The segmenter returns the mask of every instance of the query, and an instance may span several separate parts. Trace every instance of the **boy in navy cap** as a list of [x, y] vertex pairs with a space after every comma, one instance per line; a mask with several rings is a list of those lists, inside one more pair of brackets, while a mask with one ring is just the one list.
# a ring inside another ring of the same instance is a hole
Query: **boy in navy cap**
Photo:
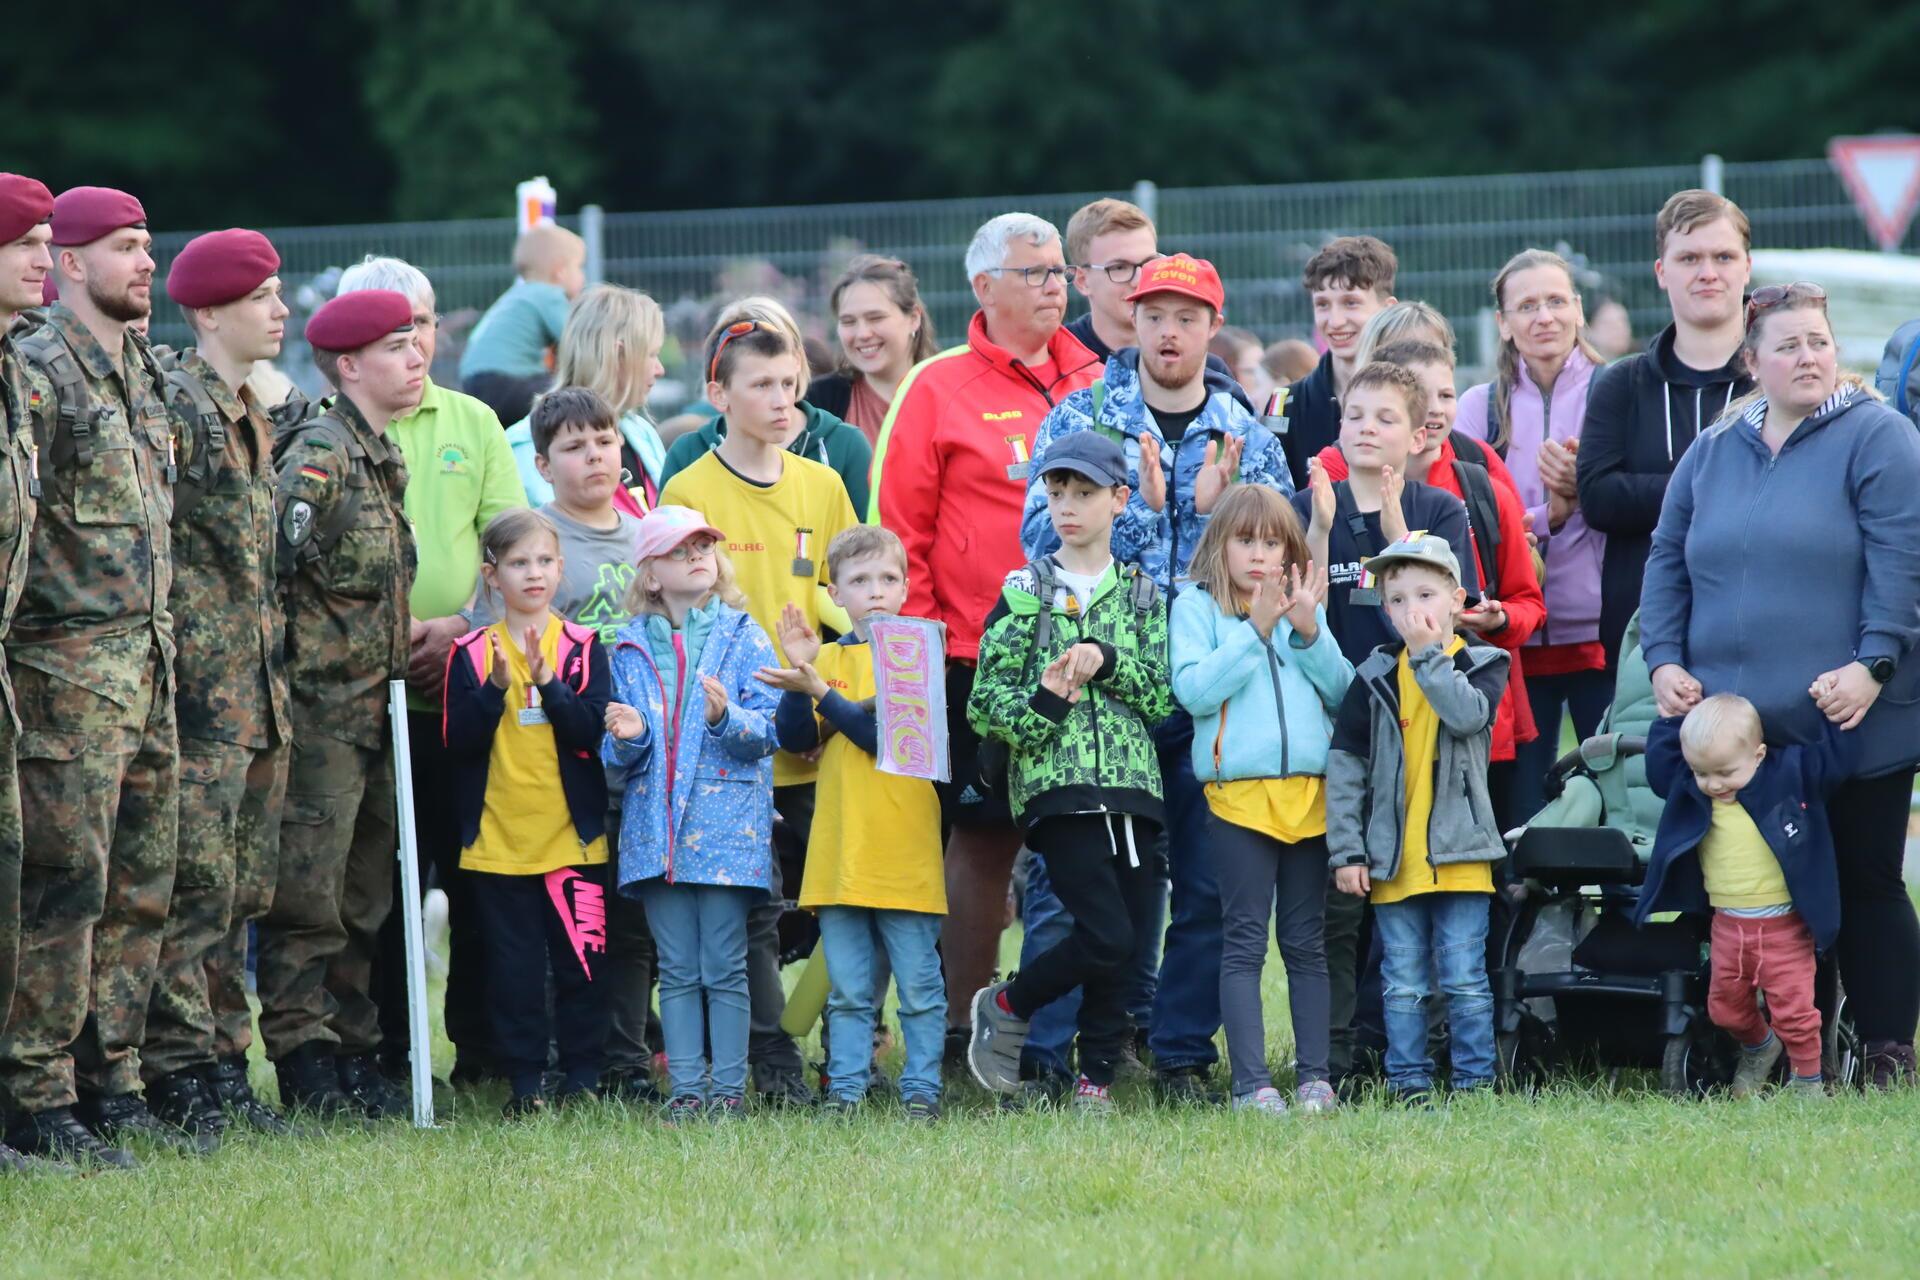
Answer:
[[245, 1066], [252, 1022], [243, 982], [248, 922], [263, 915], [271, 898], [291, 725], [281, 651], [283, 622], [274, 567], [273, 424], [245, 382], [256, 361], [278, 355], [289, 310], [281, 299], [280, 257], [264, 235], [235, 228], [198, 236], [173, 261], [165, 286], [197, 340], [167, 374], [166, 393], [182, 428], [171, 526], [179, 532], [172, 599], [177, 626], [175, 693], [183, 781], [175, 884], [150, 1005], [141, 1065], [152, 1112], [211, 1150], [233, 1117], [261, 1132], [288, 1133], [286, 1123], [252, 1095]]
[[402, 505], [408, 472], [384, 433], [391, 420], [419, 403], [426, 371], [408, 298], [396, 291], [369, 290], [343, 294], [319, 308], [305, 329], [318, 366], [339, 392], [325, 415], [294, 428], [277, 450], [277, 571], [282, 584], [294, 743], [281, 829], [279, 879], [270, 911], [261, 924], [258, 982], [263, 1040], [278, 1072], [282, 1103], [325, 1115], [353, 1111], [376, 1119], [402, 1113], [408, 1102], [376, 1069], [380, 1030], [368, 983], [376, 936], [391, 905], [396, 799], [387, 710], [387, 684], [406, 675], [415, 547]]

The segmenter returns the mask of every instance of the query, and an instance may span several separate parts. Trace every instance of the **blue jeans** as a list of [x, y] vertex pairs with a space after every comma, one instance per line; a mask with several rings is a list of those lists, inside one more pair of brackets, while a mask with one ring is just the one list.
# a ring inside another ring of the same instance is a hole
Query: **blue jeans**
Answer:
[[1447, 997], [1451, 1039], [1452, 1085], [1455, 1090], [1490, 1086], [1495, 1078], [1493, 1001], [1485, 964], [1490, 895], [1485, 893], [1436, 892], [1375, 906], [1375, 928], [1381, 940], [1389, 1084], [1398, 1092], [1431, 1088], [1435, 1064], [1428, 1052], [1428, 1027], [1425, 1004], [1435, 987]]
[[822, 907], [818, 916], [830, 984], [827, 1012], [829, 1035], [829, 1095], [858, 1102], [865, 1094], [871, 1066], [874, 1026], [882, 993], [875, 995], [874, 960], [882, 947], [891, 966], [899, 996], [898, 1014], [906, 1047], [899, 1089], [903, 1100], [938, 1100], [941, 1094], [941, 1061], [944, 1048], [946, 993], [936, 946], [944, 917], [920, 912], [849, 907]]
[[[1077, 989], [1040, 1009], [1032, 1018], [1028, 1038], [1022, 1050], [1022, 1063], [1028, 1074], [1072, 1074], [1067, 1059], [1077, 1030], [1081, 991]], [[1070, 935], [1074, 922], [1054, 892], [1042, 858], [1036, 854], [1029, 860], [1025, 893], [1022, 900], [1023, 936], [1020, 960], [1023, 966]], [[1150, 935], [1138, 941], [1127, 1007], [1137, 1029], [1150, 1026], [1160, 963], [1160, 938], [1166, 920], [1167, 882], [1160, 882]]]
[[1185, 712], [1177, 712], [1155, 730], [1164, 790], [1172, 915], [1166, 934], [1149, 1040], [1156, 1071], [1212, 1067], [1220, 1055], [1214, 1038], [1221, 1028], [1219, 990], [1223, 943], [1222, 903], [1211, 854], [1210, 811], [1192, 766], [1192, 720]]
[[1560, 675], [1526, 676], [1526, 694], [1540, 734], [1533, 742], [1516, 745], [1514, 776], [1506, 813], [1499, 815], [1504, 830], [1530, 821], [1547, 804], [1545, 775], [1560, 756], [1562, 715], [1572, 716], [1577, 742], [1594, 734], [1614, 695], [1614, 677], [1606, 671], [1586, 671]]
[[659, 1001], [672, 1095], [709, 1098], [709, 1065], [705, 1050], [711, 1040], [711, 1096], [744, 1098], [751, 1016], [747, 974], [747, 927], [749, 908], [765, 895], [757, 890], [735, 887], [668, 883], [658, 878], [642, 882], [641, 895], [658, 951]]

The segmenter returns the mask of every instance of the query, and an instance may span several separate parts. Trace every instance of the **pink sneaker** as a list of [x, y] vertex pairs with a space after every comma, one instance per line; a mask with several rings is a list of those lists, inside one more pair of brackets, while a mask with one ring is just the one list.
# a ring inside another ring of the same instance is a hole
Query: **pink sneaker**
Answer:
[[1095, 1084], [1082, 1074], [1077, 1081], [1071, 1105], [1076, 1112], [1091, 1115], [1107, 1115], [1112, 1113], [1115, 1107], [1109, 1087]]

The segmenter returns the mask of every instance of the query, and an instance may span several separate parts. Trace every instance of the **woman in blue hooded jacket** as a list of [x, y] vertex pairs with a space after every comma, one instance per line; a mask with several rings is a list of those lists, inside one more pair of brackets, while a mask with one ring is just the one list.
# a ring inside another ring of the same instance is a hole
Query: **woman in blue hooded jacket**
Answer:
[[1642, 646], [1662, 715], [1681, 715], [1708, 693], [1737, 692], [1756, 704], [1770, 742], [1807, 745], [1820, 739], [1823, 718], [1851, 735], [1856, 777], [1833, 792], [1828, 809], [1838, 861], [1842, 925], [1837, 947], [1841, 973], [1874, 1082], [1885, 1086], [1914, 1075], [1914, 1032], [1920, 1017], [1920, 925], [1902, 879], [1906, 826], [1920, 740], [1920, 661], [1910, 660], [1920, 628], [1920, 447], [1911, 424], [1839, 373], [1823, 289], [1803, 283], [1754, 291], [1742, 351], [1760, 392], [1705, 433], [1681, 460], [1665, 497], [1642, 590]]

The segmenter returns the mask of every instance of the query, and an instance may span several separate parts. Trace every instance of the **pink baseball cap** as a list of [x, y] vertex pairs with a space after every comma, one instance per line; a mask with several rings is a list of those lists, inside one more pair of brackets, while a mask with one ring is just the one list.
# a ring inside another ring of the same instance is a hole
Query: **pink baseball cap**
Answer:
[[708, 523], [702, 513], [686, 507], [675, 505], [656, 506], [641, 520], [635, 558], [636, 562], [665, 555], [690, 538], [703, 534], [719, 541], [724, 539], [722, 532]]

